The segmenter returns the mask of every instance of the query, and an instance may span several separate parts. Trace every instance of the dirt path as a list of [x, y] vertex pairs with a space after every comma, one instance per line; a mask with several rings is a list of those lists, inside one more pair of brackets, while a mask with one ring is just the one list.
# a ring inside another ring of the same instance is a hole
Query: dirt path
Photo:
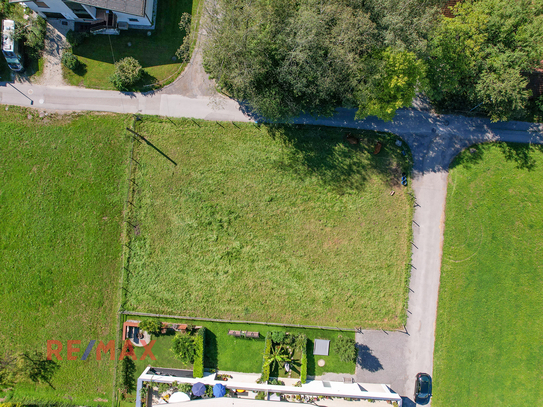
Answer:
[[47, 27], [44, 54], [44, 62], [43, 73], [35, 80], [32, 82], [38, 85], [57, 86], [65, 86], [66, 84], [63, 78], [61, 59], [63, 50], [68, 46], [65, 36], [67, 29], [63, 29], [61, 23], [54, 21], [47, 23]]

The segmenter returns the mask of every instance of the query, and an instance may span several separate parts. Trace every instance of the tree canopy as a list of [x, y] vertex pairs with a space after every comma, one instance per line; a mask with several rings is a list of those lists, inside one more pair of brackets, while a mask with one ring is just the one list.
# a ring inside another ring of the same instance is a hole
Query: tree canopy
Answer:
[[543, 56], [543, 0], [466, 0], [455, 7], [453, 19], [441, 15], [445, 0], [217, 0], [207, 6], [206, 40], [204, 50], [204, 66], [225, 93], [245, 102], [254, 112], [272, 120], [283, 120], [305, 113], [317, 116], [330, 116], [337, 107], [358, 107], [357, 119], [371, 115], [390, 121], [398, 108], [410, 106], [416, 92], [425, 92], [440, 108], [469, 110], [476, 106], [488, 113], [493, 120], [505, 120], [521, 116], [532, 93], [525, 88], [528, 82], [526, 74], [538, 67]]
[[[304, 113], [315, 115], [331, 115], [337, 106], [355, 107], [362, 104], [365, 111], [380, 114], [383, 106], [383, 117], [389, 116], [390, 106], [404, 105], [406, 85], [388, 88], [389, 93], [400, 91], [399, 95], [371, 98], [370, 94], [384, 87], [383, 81], [373, 78], [372, 69], [380, 64], [374, 57], [387, 56], [385, 63], [388, 76], [392, 77], [400, 71], [404, 75], [413, 73], [413, 56], [426, 51], [429, 28], [437, 15], [439, 0], [406, 0], [400, 3], [396, 0], [218, 0], [207, 8], [206, 43], [204, 50], [204, 64], [223, 91], [246, 102], [259, 114], [269, 119], [284, 119]], [[419, 74], [405, 78], [405, 84], [415, 87]], [[400, 61], [408, 67], [400, 69]]]
[[526, 88], [528, 81], [526, 74], [541, 66], [540, 61], [543, 57], [543, 0], [520, 0], [516, 1], [494, 0], [467, 0], [454, 7], [455, 18], [443, 18], [431, 42], [428, 75], [429, 86], [428, 91], [429, 97], [446, 108], [469, 110], [478, 105], [488, 113], [492, 120], [507, 120], [521, 116], [531, 94]]

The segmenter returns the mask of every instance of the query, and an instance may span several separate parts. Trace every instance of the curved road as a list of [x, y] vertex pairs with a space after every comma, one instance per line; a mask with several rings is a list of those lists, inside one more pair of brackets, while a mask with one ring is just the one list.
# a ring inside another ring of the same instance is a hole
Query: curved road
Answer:
[[[397, 134], [411, 147], [414, 160], [413, 186], [416, 200], [413, 227], [413, 249], [407, 324], [405, 332], [363, 331], [356, 335], [360, 350], [356, 375], [357, 381], [386, 383], [402, 396], [412, 397], [416, 372], [424, 371], [432, 374], [435, 326], [441, 261], [445, 202], [447, 185], [447, 169], [453, 157], [464, 148], [476, 143], [500, 140], [504, 141], [543, 144], [543, 125], [520, 122], [492, 123], [488, 120], [450, 115], [437, 116], [429, 112], [415, 109], [400, 110], [394, 121], [386, 123], [374, 118], [358, 121], [354, 120], [354, 110], [338, 109], [335, 117], [324, 119], [315, 119], [311, 117], [300, 117], [294, 122], [308, 124], [385, 131]], [[192, 92], [190, 97], [173, 94], [171, 86], [162, 91], [145, 94], [126, 93], [66, 87], [52, 87], [0, 82], [0, 104], [15, 105], [51, 110], [83, 110], [125, 113], [137, 113], [175, 117], [190, 117], [208, 120], [229, 121], [253, 121], [240, 109], [238, 102], [219, 96], [196, 96]], [[411, 402], [406, 398], [404, 406]]]

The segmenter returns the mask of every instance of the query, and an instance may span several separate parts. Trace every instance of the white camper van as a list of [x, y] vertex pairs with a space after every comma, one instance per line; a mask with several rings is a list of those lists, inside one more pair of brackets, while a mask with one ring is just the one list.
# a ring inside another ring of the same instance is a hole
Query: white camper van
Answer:
[[22, 57], [18, 49], [18, 42], [14, 40], [15, 21], [11, 20], [2, 20], [2, 52], [7, 62], [10, 69], [14, 71], [18, 72], [23, 70]]

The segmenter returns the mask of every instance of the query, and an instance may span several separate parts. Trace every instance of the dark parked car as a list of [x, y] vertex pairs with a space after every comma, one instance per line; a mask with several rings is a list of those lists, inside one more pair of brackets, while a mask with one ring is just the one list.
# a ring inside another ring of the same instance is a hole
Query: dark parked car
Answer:
[[423, 405], [427, 404], [430, 400], [432, 393], [432, 381], [430, 375], [425, 373], [418, 373], [416, 377], [415, 390], [414, 399], [415, 403]]

